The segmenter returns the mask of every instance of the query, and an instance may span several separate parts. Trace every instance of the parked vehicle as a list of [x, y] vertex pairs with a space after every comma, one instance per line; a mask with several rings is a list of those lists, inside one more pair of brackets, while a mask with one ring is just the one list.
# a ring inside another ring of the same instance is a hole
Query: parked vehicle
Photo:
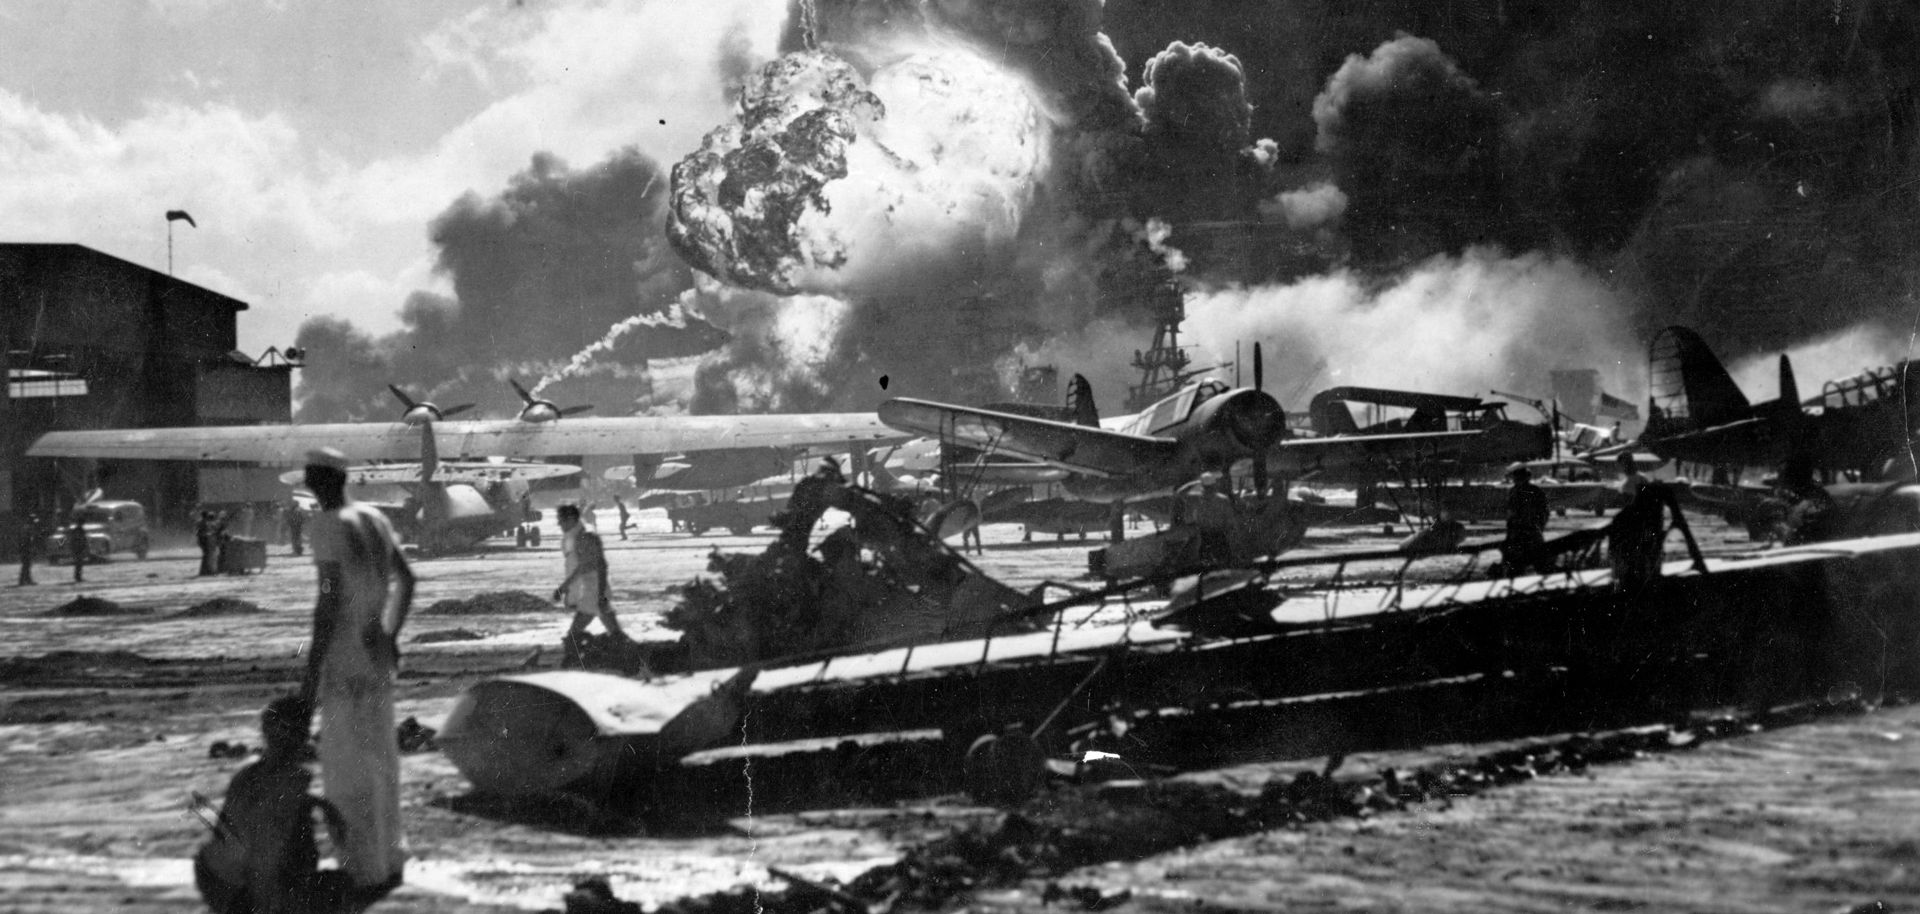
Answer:
[[144, 508], [139, 502], [114, 500], [94, 500], [77, 505], [64, 523], [47, 537], [44, 553], [51, 564], [65, 563], [71, 554], [67, 536], [75, 520], [82, 524], [86, 535], [88, 562], [102, 562], [115, 552], [132, 552], [140, 559], [146, 559], [150, 548], [150, 533]]

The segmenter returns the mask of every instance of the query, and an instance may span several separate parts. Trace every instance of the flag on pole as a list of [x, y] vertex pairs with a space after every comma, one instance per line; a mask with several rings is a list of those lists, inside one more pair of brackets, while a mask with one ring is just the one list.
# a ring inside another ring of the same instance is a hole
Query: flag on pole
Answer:
[[167, 222], [182, 220], [186, 221], [191, 227], [197, 228], [197, 224], [191, 215], [187, 212], [183, 210], [168, 210], [165, 215]]

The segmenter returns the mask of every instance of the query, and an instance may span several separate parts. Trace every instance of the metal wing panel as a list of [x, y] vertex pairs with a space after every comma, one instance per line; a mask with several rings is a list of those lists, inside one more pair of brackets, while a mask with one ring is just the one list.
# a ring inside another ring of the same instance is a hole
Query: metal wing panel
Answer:
[[1178, 446], [1174, 439], [1134, 435], [1086, 426], [953, 405], [901, 398], [887, 401], [880, 406], [879, 419], [894, 428], [918, 434], [934, 436], [984, 450], [1016, 455], [1078, 472], [1101, 476], [1131, 476], [1165, 464], [1176, 456]]
[[[445, 457], [548, 457], [566, 455], [622, 455], [710, 450], [719, 448], [825, 446], [855, 442], [868, 444], [902, 437], [869, 413], [780, 415], [575, 418], [538, 424], [509, 420], [442, 422], [432, 426], [438, 451]], [[28, 450], [28, 456], [201, 461], [227, 461], [298, 465], [312, 447], [334, 446], [353, 461], [419, 459], [421, 429], [400, 423], [277, 425], [49, 432]]]
[[1453, 432], [1435, 432], [1371, 435], [1348, 435], [1313, 438], [1293, 438], [1280, 442], [1270, 453], [1270, 466], [1284, 475], [1359, 467], [1379, 467], [1395, 463], [1436, 459], [1459, 453], [1483, 433], [1478, 430]]
[[27, 457], [75, 457], [136, 460], [228, 461], [292, 465], [301, 464], [308, 449], [330, 446], [341, 450], [351, 461], [418, 459], [420, 454], [420, 431], [400, 423], [199, 427], [51, 432], [44, 435], [27, 450]]
[[509, 420], [442, 424], [436, 427], [442, 452], [463, 456], [547, 457], [567, 455], [617, 455], [682, 452], [751, 447], [831, 446], [851, 442], [865, 444], [902, 437], [870, 414], [779, 415], [573, 418], [551, 423], [532, 424]]

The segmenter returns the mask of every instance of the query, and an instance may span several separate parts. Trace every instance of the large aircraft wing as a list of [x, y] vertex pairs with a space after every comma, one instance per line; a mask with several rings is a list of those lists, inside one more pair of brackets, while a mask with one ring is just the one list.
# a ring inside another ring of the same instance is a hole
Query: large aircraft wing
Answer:
[[935, 437], [991, 452], [1012, 454], [1085, 474], [1100, 476], [1128, 476], [1173, 459], [1178, 447], [1174, 439], [1135, 435], [1089, 426], [975, 408], [896, 397], [881, 404], [878, 418], [893, 429]]
[[1473, 464], [1495, 464], [1543, 458], [1552, 453], [1551, 432], [1546, 426], [1503, 421], [1489, 428], [1471, 430], [1339, 435], [1289, 438], [1278, 443], [1269, 454], [1269, 470], [1283, 476], [1295, 477], [1317, 472], [1410, 465], [1443, 461]]
[[1459, 450], [1483, 433], [1478, 430], [1468, 431], [1403, 433], [1290, 438], [1277, 443], [1269, 453], [1269, 467], [1284, 476], [1298, 476], [1320, 471], [1382, 466], [1402, 463], [1437, 459]]
[[[535, 458], [562, 456], [668, 453], [750, 447], [790, 447], [852, 442], [865, 443], [902, 438], [871, 414], [829, 414], [568, 418], [559, 422], [531, 423], [514, 420], [455, 421], [435, 423], [433, 431], [437, 452], [445, 458], [480, 457]], [[298, 465], [308, 450], [324, 446], [337, 448], [353, 461], [419, 459], [421, 429], [394, 421], [389, 423], [229, 426], [49, 432], [28, 448], [27, 456], [235, 462]]]
[[[572, 475], [581, 472], [579, 467], [565, 464], [479, 461], [442, 461], [437, 464], [429, 482], [449, 484], [484, 485], [512, 481], [529, 482]], [[421, 483], [422, 464], [414, 462], [355, 465], [348, 470], [348, 483], [354, 485], [384, 485]], [[287, 485], [300, 485], [304, 479], [304, 470], [296, 469], [282, 474], [279, 478]]]

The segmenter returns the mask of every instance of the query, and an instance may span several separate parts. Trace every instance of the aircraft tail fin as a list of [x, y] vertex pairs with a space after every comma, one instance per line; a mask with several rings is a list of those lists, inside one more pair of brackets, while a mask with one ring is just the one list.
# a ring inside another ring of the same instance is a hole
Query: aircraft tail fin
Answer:
[[1779, 402], [1783, 404], [1790, 404], [1796, 407], [1801, 403], [1797, 388], [1797, 384], [1788, 354], [1782, 353], [1779, 358]]
[[1318, 393], [1309, 403], [1309, 411], [1312, 428], [1322, 436], [1357, 434], [1360, 430], [1345, 399], [1339, 398], [1337, 390]]
[[870, 449], [866, 455], [866, 469], [869, 479], [866, 487], [876, 492], [891, 492], [900, 487], [900, 480], [885, 466], [898, 447], [891, 447]]
[[1075, 373], [1069, 384], [1066, 403], [1074, 424], [1087, 427], [1096, 427], [1100, 425], [1098, 413], [1089, 382], [1082, 375]]
[[[1650, 405], [1647, 434], [1654, 436], [1717, 425], [1746, 418], [1752, 414], [1751, 404], [1712, 351], [1698, 335], [1684, 327], [1669, 326], [1656, 335], [1649, 347], [1650, 383]], [[1782, 378], [1784, 384], [1792, 383], [1789, 368]]]

